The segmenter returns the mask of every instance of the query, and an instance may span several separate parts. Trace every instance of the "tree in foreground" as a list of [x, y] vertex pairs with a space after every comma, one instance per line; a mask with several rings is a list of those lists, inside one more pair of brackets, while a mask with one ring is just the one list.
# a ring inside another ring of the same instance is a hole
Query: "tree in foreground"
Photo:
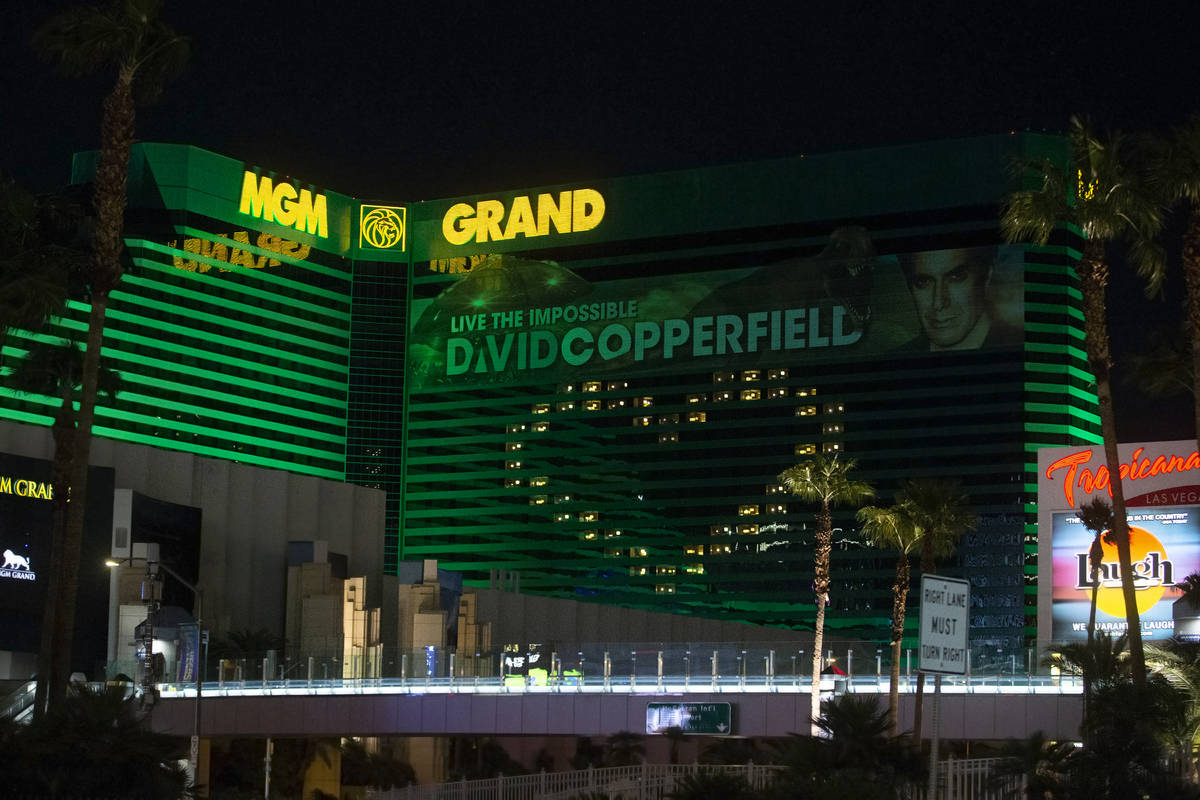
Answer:
[[[956, 479], [923, 478], [906, 481], [897, 498], [897, 503], [903, 506], [922, 532], [920, 554], [920, 568], [922, 575], [931, 575], [935, 573], [937, 560], [953, 554], [962, 535], [976, 526], [976, 517], [969, 509], [969, 500]], [[914, 701], [914, 716], [913, 737], [921, 740], [925, 673], [918, 670], [917, 692]]]
[[11, 769], [20, 768], [19, 789], [14, 778], [11, 788], [30, 797], [141, 800], [166, 800], [187, 797], [187, 777], [180, 760], [187, 756], [181, 740], [151, 731], [144, 721], [138, 700], [122, 685], [93, 690], [85, 685], [73, 685], [56, 709], [29, 725], [10, 724], [0, 727], [0, 749]]
[[857, 517], [862, 527], [862, 531], [872, 546], [897, 551], [897, 557], [894, 582], [890, 648], [891, 652], [889, 699], [888, 712], [892, 737], [899, 736], [898, 692], [900, 660], [910, 579], [909, 555], [919, 547], [924, 533], [903, 504], [898, 503], [888, 508], [869, 506], [859, 509]]
[[1024, 783], [1026, 800], [1045, 800], [1065, 797], [1069, 784], [1069, 774], [1076, 748], [1072, 742], [1057, 742], [1048, 740], [1043, 731], [1037, 730], [1026, 739], [1007, 742], [1001, 750], [1000, 755], [1001, 760], [994, 769], [990, 783], [995, 788], [1003, 790], [1019, 779]]
[[814, 721], [820, 717], [820, 681], [825, 613], [829, 602], [832, 543], [832, 507], [837, 506], [858, 506], [874, 497], [874, 490], [869, 483], [853, 479], [852, 474], [858, 463], [854, 459], [840, 460], [836, 454], [831, 459], [819, 454], [812, 459], [786, 470], [777, 477], [787, 491], [817, 505], [816, 522], [816, 545], [814, 551], [814, 575], [813, 588], [816, 606], [811, 687], [811, 716]]
[[55, 489], [71, 497], [66, 518], [53, 530], [51, 564], [57, 586], [46, 605], [38, 667], [39, 677], [34, 713], [41, 715], [65, 695], [70, 666], [92, 426], [99, 385], [101, 347], [109, 295], [122, 277], [123, 225], [128, 167], [136, 117], [135, 97], [144, 101], [156, 98], [166, 78], [180, 70], [188, 55], [188, 43], [159, 19], [161, 0], [117, 0], [104, 7], [72, 7], [52, 17], [35, 33], [35, 46], [70, 74], [82, 76], [115, 69], [115, 81], [103, 104], [99, 153], [93, 189], [96, 223], [92, 238], [88, 276], [89, 315], [79, 411], [76, 418], [76, 433], [67, 453], [56, 452], [55, 459], [70, 464], [70, 483]]
[[911, 796], [911, 790], [922, 785], [922, 771], [919, 757], [904, 739], [890, 736], [889, 714], [872, 695], [844, 694], [821, 703], [821, 716], [815, 721], [819, 736], [793, 735], [778, 745], [775, 761], [785, 766], [783, 773], [777, 778], [769, 796], [775, 798], [803, 798], [807, 800], [897, 800]]
[[[1191, 348], [1189, 373], [1192, 381], [1193, 405], [1197, 443], [1200, 448], [1200, 393], [1195, 391], [1196, 376], [1200, 375], [1200, 277], [1200, 115], [1195, 115], [1187, 123], [1172, 130], [1169, 135], [1160, 141], [1150, 160], [1150, 183], [1165, 203], [1181, 208], [1186, 219], [1181, 252], [1187, 299], [1187, 326]], [[1148, 288], [1152, 291], [1157, 288], [1153, 280]], [[1159, 276], [1152, 273], [1152, 279]]]
[[1055, 231], [1064, 227], [1076, 227], [1084, 237], [1081, 256], [1075, 267], [1082, 293], [1087, 361], [1095, 379], [1109, 489], [1113, 500], [1114, 532], [1118, 551], [1129, 634], [1134, 682], [1145, 684], [1144, 656], [1130, 551], [1130, 538], [1121, 478], [1111, 379], [1112, 362], [1107, 320], [1107, 291], [1110, 275], [1107, 245], [1122, 240], [1130, 242], [1130, 252], [1141, 273], [1150, 277], [1161, 270], [1160, 254], [1150, 243], [1161, 227], [1159, 208], [1142, 188], [1126, 156], [1127, 148], [1119, 135], [1105, 142], [1095, 135], [1081, 119], [1073, 117], [1069, 137], [1073, 175], [1048, 159], [1026, 166], [1026, 175], [1033, 175], [1038, 187], [1015, 192], [1006, 200], [1001, 215], [1001, 230], [1008, 241], [1046, 245]]

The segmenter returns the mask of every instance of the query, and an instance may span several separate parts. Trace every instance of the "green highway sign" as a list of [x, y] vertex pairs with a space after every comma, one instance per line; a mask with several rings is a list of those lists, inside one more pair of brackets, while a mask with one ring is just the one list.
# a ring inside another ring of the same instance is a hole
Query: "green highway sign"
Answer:
[[730, 735], [732, 731], [732, 704], [727, 702], [719, 703], [648, 703], [646, 711], [646, 734], [662, 734], [671, 728], [679, 728], [684, 734], [699, 735]]

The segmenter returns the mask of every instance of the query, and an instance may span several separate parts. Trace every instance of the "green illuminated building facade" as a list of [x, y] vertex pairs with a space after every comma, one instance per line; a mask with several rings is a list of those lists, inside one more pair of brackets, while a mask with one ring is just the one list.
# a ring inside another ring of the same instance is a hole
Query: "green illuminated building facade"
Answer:
[[[1003, 246], [997, 231], [998, 202], [1013, 188], [1010, 165], [1016, 156], [1064, 157], [1065, 145], [1055, 137], [1017, 135], [778, 160], [409, 204], [373, 205], [190, 147], [145, 144], [135, 148], [128, 219], [129, 272], [113, 297], [105, 348], [127, 387], [114, 407], [98, 411], [98, 434], [385, 488], [388, 492], [387, 570], [401, 560], [430, 558], [483, 584], [493, 569], [520, 573], [521, 590], [802, 629], [812, 622], [812, 509], [781, 491], [775, 476], [815, 453], [853, 457], [886, 503], [903, 478], [960, 476], [981, 519], [949, 568], [974, 584], [973, 638], [1006, 649], [1022, 647], [1036, 619], [1036, 447], [1098, 440], [1069, 236], [1045, 248]], [[830, 628], [851, 636], [881, 638], [888, 623], [894, 555], [863, 546], [850, 511], [837, 512]], [[49, 398], [9, 396], [5, 415], [49, 425]], [[60, 326], [82, 331], [87, 307], [76, 303]]]

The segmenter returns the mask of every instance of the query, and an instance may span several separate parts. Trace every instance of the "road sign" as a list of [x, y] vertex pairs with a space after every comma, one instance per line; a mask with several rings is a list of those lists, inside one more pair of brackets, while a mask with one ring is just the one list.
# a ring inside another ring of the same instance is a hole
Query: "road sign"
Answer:
[[965, 580], [926, 575], [921, 579], [919, 650], [919, 669], [926, 672], [961, 675], [966, 673], [970, 599], [969, 583]]
[[661, 734], [674, 727], [689, 735], [728, 735], [732, 733], [732, 704], [727, 702], [719, 703], [648, 703], [646, 710], [646, 734]]

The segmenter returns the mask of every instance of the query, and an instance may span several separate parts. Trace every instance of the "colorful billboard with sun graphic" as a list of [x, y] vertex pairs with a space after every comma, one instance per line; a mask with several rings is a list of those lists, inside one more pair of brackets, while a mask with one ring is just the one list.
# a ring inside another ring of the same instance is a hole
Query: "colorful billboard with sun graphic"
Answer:
[[[1039, 642], [1085, 641], [1094, 598], [1096, 629], [1118, 635], [1127, 629], [1116, 544], [1102, 540], [1103, 554], [1094, 585], [1088, 555], [1097, 534], [1088, 530], [1076, 516], [1076, 510], [1096, 497], [1110, 499], [1109, 474], [1101, 445], [1040, 449], [1039, 453], [1039, 594]], [[1179, 587], [1188, 575], [1200, 572], [1200, 458], [1194, 440], [1123, 445], [1119, 449], [1120, 473], [1128, 508], [1127, 517], [1131, 533], [1131, 560], [1143, 639], [1168, 639], [1175, 634], [1174, 603], [1181, 595]]]

